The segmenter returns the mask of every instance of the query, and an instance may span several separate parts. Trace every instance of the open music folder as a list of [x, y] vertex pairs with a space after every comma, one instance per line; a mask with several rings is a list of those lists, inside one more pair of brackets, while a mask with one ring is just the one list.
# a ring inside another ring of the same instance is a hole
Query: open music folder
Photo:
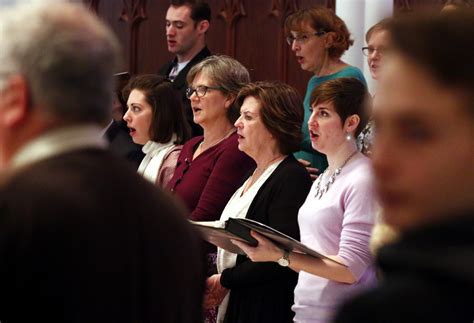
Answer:
[[262, 223], [250, 219], [240, 218], [230, 218], [226, 221], [190, 221], [201, 233], [205, 240], [221, 248], [233, 253], [241, 254], [245, 254], [242, 250], [231, 242], [231, 239], [245, 242], [253, 246], [257, 246], [258, 242], [250, 234], [251, 230], [255, 231], [267, 238], [271, 240], [281, 248], [290, 251], [309, 255], [317, 258], [330, 260], [343, 266], [345, 265], [318, 252], [310, 248], [293, 238]]

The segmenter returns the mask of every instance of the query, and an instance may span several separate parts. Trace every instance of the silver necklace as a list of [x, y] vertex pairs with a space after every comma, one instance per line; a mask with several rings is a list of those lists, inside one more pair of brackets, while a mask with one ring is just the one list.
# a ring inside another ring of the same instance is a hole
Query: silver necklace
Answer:
[[319, 176], [317, 180], [315, 198], [319, 199], [328, 191], [330, 187], [335, 181], [337, 176], [341, 173], [342, 169], [348, 162], [358, 151], [356, 150], [346, 159], [340, 167], [336, 168], [332, 175], [329, 178], [326, 184], [322, 187], [321, 186], [322, 180], [328, 170], [326, 170]]

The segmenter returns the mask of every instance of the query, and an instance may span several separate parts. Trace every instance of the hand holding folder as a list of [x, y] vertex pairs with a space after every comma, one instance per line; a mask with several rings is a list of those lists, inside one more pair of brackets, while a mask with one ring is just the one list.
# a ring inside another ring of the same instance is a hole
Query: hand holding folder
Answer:
[[233, 253], [241, 254], [245, 254], [240, 248], [231, 242], [231, 239], [241, 241], [253, 246], [257, 246], [258, 242], [251, 236], [250, 231], [252, 230], [257, 232], [263, 236], [269, 239], [281, 248], [285, 250], [309, 255], [318, 258], [325, 259], [344, 265], [310, 248], [293, 238], [266, 225], [253, 220], [242, 218], [230, 218], [226, 221], [190, 221], [201, 233], [205, 240], [221, 248]]

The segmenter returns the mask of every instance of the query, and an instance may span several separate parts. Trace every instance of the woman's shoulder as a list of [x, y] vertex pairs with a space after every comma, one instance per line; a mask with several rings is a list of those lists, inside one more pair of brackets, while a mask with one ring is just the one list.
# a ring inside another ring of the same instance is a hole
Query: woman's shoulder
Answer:
[[308, 83], [308, 88], [313, 88], [322, 83], [331, 80], [339, 78], [355, 78], [362, 82], [366, 86], [366, 81], [364, 76], [361, 70], [353, 65], [347, 65], [335, 73], [323, 76], [313, 76]]
[[186, 149], [190, 147], [194, 147], [197, 143], [203, 140], [203, 136], [197, 136], [190, 139], [183, 145], [183, 149]]
[[238, 149], [238, 136], [236, 132], [234, 132], [227, 138], [217, 145], [215, 150], [220, 154], [223, 153], [240, 155], [242, 154], [246, 156], [248, 156], [247, 155]]
[[362, 154], [357, 156], [350, 165], [349, 163], [346, 175], [347, 179], [347, 183], [351, 186], [368, 185], [372, 185], [373, 178], [373, 174], [372, 170], [371, 161], [369, 158]]
[[308, 183], [310, 186], [312, 182], [308, 172], [304, 166], [299, 162], [296, 159], [291, 153], [281, 162], [275, 170], [274, 175], [275, 178], [280, 180], [281, 179], [285, 181], [286, 183], [291, 182], [297, 182], [303, 184]]
[[293, 155], [294, 154], [289, 154], [289, 155], [285, 157], [283, 161], [278, 165], [277, 170], [286, 170], [284, 171], [290, 170], [296, 173], [308, 174], [307, 173], [307, 171], [305, 167], [299, 162], [297, 160]]
[[169, 159], [173, 159], [177, 160], [183, 148], [183, 145], [173, 145], [168, 151], [165, 156], [164, 159], [165, 160]]
[[247, 169], [254, 167], [255, 163], [248, 155], [238, 149], [238, 144], [237, 135], [235, 131], [234, 133], [215, 146], [210, 148], [206, 153], [207, 159], [212, 160], [213, 163], [220, 163], [223, 165], [239, 165], [244, 168]]
[[182, 145], [181, 150], [181, 155], [186, 155], [184, 156], [188, 157], [194, 153], [195, 147], [203, 138], [203, 136], [197, 136], [190, 139], [185, 143]]
[[347, 66], [335, 74], [339, 78], [346, 77], [350, 77], [355, 78], [366, 84], [366, 81], [364, 76], [361, 70], [355, 66], [349, 65]]

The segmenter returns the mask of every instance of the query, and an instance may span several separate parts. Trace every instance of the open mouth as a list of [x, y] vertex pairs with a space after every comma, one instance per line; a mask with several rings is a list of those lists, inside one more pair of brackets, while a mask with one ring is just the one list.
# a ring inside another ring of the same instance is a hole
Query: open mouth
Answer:
[[194, 112], [195, 114], [200, 112], [202, 109], [198, 107], [192, 107], [193, 114]]
[[310, 137], [310, 138], [315, 140], [316, 138], [317, 140], [320, 136], [320, 134], [318, 133], [313, 131], [309, 131]]
[[304, 62], [304, 58], [301, 56], [296, 56], [297, 61], [300, 65], [301, 64]]
[[134, 136], [136, 133], [136, 129], [134, 128], [129, 127], [129, 132], [130, 136]]

